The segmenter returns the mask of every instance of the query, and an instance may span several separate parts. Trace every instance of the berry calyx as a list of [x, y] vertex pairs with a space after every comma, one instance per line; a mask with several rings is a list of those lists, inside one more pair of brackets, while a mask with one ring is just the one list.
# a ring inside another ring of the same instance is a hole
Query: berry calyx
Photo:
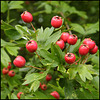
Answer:
[[88, 41], [83, 41], [83, 45], [84, 44], [88, 45], [90, 51], [91, 50], [95, 47], [95, 42], [92, 40], [86, 40]]
[[5, 76], [9, 71], [9, 69], [5, 67], [4, 67], [2, 71], [2, 72]]
[[95, 54], [97, 52], [98, 48], [98, 46], [96, 44], [95, 47], [91, 50], [88, 52], [91, 54]]
[[88, 45], [84, 44], [82, 44], [79, 48], [79, 54], [81, 55], [85, 55], [89, 52], [89, 48]]
[[65, 56], [65, 61], [69, 64], [73, 64], [71, 63], [75, 62], [76, 58], [74, 54], [72, 53], [67, 53]]
[[61, 17], [57, 16], [54, 16], [51, 20], [51, 24], [54, 28], [58, 28], [62, 25], [62, 21]]
[[33, 41], [35, 40], [31, 40], [27, 42], [26, 45], [26, 49], [30, 52], [32, 53], [36, 51], [38, 47], [37, 42]]
[[51, 95], [57, 99], [61, 98], [60, 97], [60, 96], [57, 91], [53, 91], [53, 92], [49, 94]]
[[41, 85], [41, 89], [44, 90], [48, 89], [47, 88], [46, 84], [42, 84], [44, 85]]
[[56, 43], [62, 50], [64, 48], [65, 44], [63, 40], [61, 39], [57, 41]]
[[71, 34], [68, 39], [68, 41], [67, 39], [68, 44], [72, 45], [76, 44], [78, 38], [75, 34]]
[[25, 66], [26, 61], [24, 57], [20, 56], [18, 56], [14, 59], [13, 63], [15, 66], [21, 68], [21, 67]]
[[60, 38], [66, 43], [69, 37], [70, 36], [68, 32], [63, 32]]
[[15, 72], [12, 70], [11, 69], [8, 73], [9, 76], [11, 77], [15, 76]]
[[46, 77], [46, 81], [50, 81], [52, 78], [52, 77], [49, 73]]
[[18, 94], [17, 92], [17, 98], [20, 99], [21, 95], [22, 93], [23, 95], [23, 92], [19, 92]]
[[24, 22], [28, 23], [32, 22], [33, 18], [32, 14], [26, 11], [24, 11], [21, 15], [21, 17]]
[[11, 69], [11, 62], [8, 63], [10, 64], [6, 67], [9, 69]]

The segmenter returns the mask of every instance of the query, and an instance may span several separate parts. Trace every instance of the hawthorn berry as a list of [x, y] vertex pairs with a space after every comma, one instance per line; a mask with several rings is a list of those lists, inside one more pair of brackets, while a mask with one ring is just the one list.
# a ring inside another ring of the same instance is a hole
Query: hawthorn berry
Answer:
[[65, 56], [65, 61], [69, 64], [73, 64], [71, 63], [75, 62], [76, 58], [74, 54], [72, 53], [67, 53]]
[[54, 28], [58, 28], [62, 25], [62, 21], [61, 17], [57, 16], [54, 16], [51, 20], [51, 24]]
[[30, 52], [32, 53], [36, 51], [38, 47], [37, 42], [33, 41], [35, 40], [31, 40], [27, 42], [26, 45], [26, 49]]
[[9, 71], [9, 69], [5, 67], [4, 67], [2, 71], [2, 72], [5, 76]]
[[89, 38], [85, 38], [83, 42], [84, 45], [87, 41], [91, 41], [91, 39]]
[[89, 52], [89, 48], [88, 45], [84, 44], [82, 44], [79, 48], [79, 54], [81, 55], [85, 55]]
[[68, 32], [63, 32], [60, 38], [66, 43], [69, 37], [70, 36]]
[[64, 48], [65, 44], [63, 40], [61, 39], [57, 41], [56, 43], [62, 50]]
[[41, 85], [41, 89], [44, 90], [48, 89], [47, 88], [46, 84], [42, 84], [44, 85]]
[[21, 17], [24, 22], [28, 23], [32, 22], [33, 18], [32, 14], [26, 11], [24, 11], [21, 15]]
[[20, 99], [21, 95], [22, 93], [23, 95], [23, 92], [19, 92], [18, 94], [17, 92], [17, 98]]
[[51, 95], [57, 99], [61, 98], [60, 97], [60, 96], [57, 91], [53, 91], [53, 92], [49, 94]]
[[11, 62], [8, 63], [10, 64], [6, 67], [9, 69], [11, 69]]
[[82, 43], [88, 45], [90, 51], [91, 50], [95, 47], [95, 42], [94, 41], [89, 39], [90, 40], [85, 41], [87, 40], [82, 41], [84, 42]]
[[46, 81], [50, 81], [52, 78], [52, 77], [49, 73], [46, 77]]
[[67, 43], [68, 41], [68, 44], [72, 45], [76, 44], [78, 38], [75, 34], [71, 34], [68, 38]]
[[15, 66], [21, 68], [21, 67], [25, 66], [26, 61], [24, 57], [20, 56], [18, 56], [14, 59], [13, 63]]
[[8, 73], [9, 76], [11, 77], [15, 76], [15, 72], [12, 70], [11, 69]]
[[91, 50], [88, 52], [91, 54], [95, 54], [97, 52], [98, 48], [98, 46], [96, 44], [95, 47]]

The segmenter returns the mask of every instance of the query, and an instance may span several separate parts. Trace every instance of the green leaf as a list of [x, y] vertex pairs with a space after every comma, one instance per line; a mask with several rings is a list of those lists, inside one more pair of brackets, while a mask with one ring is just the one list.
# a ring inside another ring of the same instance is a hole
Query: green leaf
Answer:
[[26, 26], [16, 25], [15, 28], [22, 36], [29, 34], [27, 31], [28, 29]]
[[48, 67], [46, 71], [43, 73], [42, 74], [38, 73], [34, 73], [27, 75], [24, 79], [26, 80], [22, 85], [28, 84], [32, 82], [37, 80], [37, 81], [45, 77], [50, 69], [50, 67]]
[[54, 33], [52, 33], [54, 34], [50, 36], [44, 45], [45, 46], [44, 49], [48, 50], [50, 48], [51, 44], [51, 43], [55, 43], [60, 37], [62, 33], [61, 34], [61, 30], [58, 31]]
[[5, 30], [10, 29], [15, 29], [15, 28], [2, 20], [1, 21], [2, 25], [1, 23], [1, 29]]
[[6, 48], [10, 55], [11, 53], [12, 57], [13, 55], [16, 56], [17, 56], [19, 47], [12, 47], [6, 46]]
[[91, 24], [87, 24], [86, 29], [86, 35], [93, 34], [97, 32], [98, 30], [99, 32], [99, 21], [95, 22], [97, 23]]
[[33, 90], [34, 92], [38, 89], [40, 85], [40, 81], [37, 81], [37, 80], [33, 82], [31, 86], [29, 91]]
[[66, 78], [65, 83], [64, 93], [65, 95], [65, 99], [74, 99], [74, 94], [73, 96], [74, 92], [74, 89], [72, 81], [71, 81], [67, 79]]
[[78, 71], [79, 75], [84, 82], [86, 81], [86, 78], [90, 80], [94, 79], [93, 78], [92, 76], [87, 69], [85, 65], [79, 65], [78, 67]]
[[8, 7], [8, 5], [6, 1], [1, 1], [1, 12], [4, 13], [7, 11]]
[[39, 91], [37, 91], [34, 93], [36, 98], [34, 99], [48, 99], [47, 95], [46, 95], [43, 93]]
[[85, 35], [85, 31], [81, 25], [74, 23], [73, 23], [70, 25], [74, 28], [71, 30], [73, 30], [83, 35]]
[[18, 33], [15, 29], [8, 29], [4, 31], [7, 36], [11, 39], [13, 40], [17, 40], [21, 38], [22, 38], [22, 34]]
[[20, 9], [24, 7], [20, 4], [22, 4], [24, 3], [24, 1], [11, 1], [9, 4], [9, 9]]
[[3, 47], [8, 46], [15, 46], [16, 44], [9, 42], [7, 42], [2, 39], [1, 40], [1, 46], [5, 46]]
[[8, 66], [8, 62], [11, 62], [11, 60], [9, 56], [4, 49], [5, 48], [1, 48], [1, 62], [5, 68], [6, 67]]
[[11, 95], [11, 99], [18, 99], [16, 95], [13, 93]]
[[[78, 66], [73, 65], [74, 67], [69, 68], [67, 72], [69, 74], [69, 78], [72, 79], [74, 79], [77, 73], [78, 73], [81, 79], [85, 82], [87, 77], [88, 80], [92, 80], [93, 78], [91, 74], [89, 69], [88, 69], [86, 65], [81, 64]], [[93, 72], [92, 71], [92, 73], [93, 73]]]
[[70, 54], [71, 53], [73, 53], [77, 52], [81, 43], [80, 39], [78, 39], [75, 45], [71, 45], [69, 49]]
[[100, 77], [97, 76], [93, 77], [93, 78], [92, 82], [96, 88], [97, 89], [99, 90], [99, 78]]

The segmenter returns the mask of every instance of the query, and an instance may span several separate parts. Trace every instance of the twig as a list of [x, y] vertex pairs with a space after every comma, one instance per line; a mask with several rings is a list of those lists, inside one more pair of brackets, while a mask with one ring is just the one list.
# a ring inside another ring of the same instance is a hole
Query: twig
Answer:
[[30, 67], [41, 70], [45, 70], [47, 69], [41, 68], [40, 68], [32, 66], [24, 66], [26, 67]]
[[67, 53], [67, 51], [70, 47], [70, 44], [67, 49], [66, 47], [66, 49], [65, 53]]
[[83, 60], [82, 64], [85, 64], [86, 63], [88, 59], [90, 54], [88, 54], [86, 58], [84, 59], [86, 60]]
[[36, 53], [37, 55], [40, 60], [41, 60], [41, 59], [37, 52]]
[[32, 23], [30, 23], [34, 31], [36, 31]]
[[[65, 20], [65, 24], [68, 30], [69, 29], [70, 29], [69, 26]], [[63, 13], [61, 12], [60, 11], [61, 16], [65, 19], [65, 17]], [[71, 36], [72, 32], [70, 30], [69, 33]]]

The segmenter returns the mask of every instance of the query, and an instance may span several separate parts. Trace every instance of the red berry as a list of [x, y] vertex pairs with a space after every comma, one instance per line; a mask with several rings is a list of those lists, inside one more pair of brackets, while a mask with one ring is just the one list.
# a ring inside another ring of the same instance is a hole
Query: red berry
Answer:
[[31, 40], [26, 43], [26, 48], [28, 51], [32, 53], [36, 51], [38, 47], [37, 43], [33, 40]]
[[24, 22], [28, 23], [32, 22], [33, 18], [32, 14], [26, 11], [24, 11], [21, 15], [21, 17]]
[[9, 69], [11, 69], [11, 62], [8, 63], [10, 64], [6, 67]]
[[53, 92], [49, 94], [51, 95], [57, 99], [61, 98], [60, 97], [60, 96], [57, 91], [53, 91]]
[[5, 67], [6, 68], [3, 68], [2, 72], [5, 76], [9, 71], [9, 69]]
[[18, 56], [14, 59], [13, 63], [15, 66], [21, 68], [21, 67], [25, 66], [26, 61], [24, 57], [20, 56]]
[[62, 25], [62, 21], [61, 17], [57, 16], [54, 16], [51, 20], [51, 24], [54, 28], [58, 28]]
[[95, 47], [91, 50], [88, 52], [91, 54], [95, 54], [97, 52], [98, 48], [98, 46], [96, 44]]
[[49, 73], [46, 77], [46, 81], [50, 81], [52, 78], [52, 77]]
[[78, 38], [77, 37], [75, 34], [71, 34], [68, 39], [68, 41], [67, 39], [68, 44], [72, 45], [76, 44]]
[[23, 92], [19, 92], [18, 94], [17, 92], [17, 98], [20, 99], [21, 95], [22, 93], [23, 95]]
[[11, 78], [12, 77], [15, 76], [15, 72], [12, 70], [10, 70], [8, 74]]
[[61, 40], [59, 40], [55, 43], [62, 49], [63, 49], [65, 45], [64, 41], [60, 39]]
[[87, 40], [89, 41], [83, 41], [83, 45], [84, 44], [88, 45], [90, 51], [91, 50], [95, 47], [95, 42], [91, 40]]
[[67, 53], [65, 56], [65, 61], [69, 64], [73, 64], [71, 63], [75, 62], [76, 58], [74, 54], [72, 53]]
[[83, 42], [84, 45], [87, 41], [91, 41], [91, 39], [89, 38], [85, 38]]
[[[30, 84], [25, 84], [27, 86]], [[25, 81], [26, 81], [26, 80], [25, 79]]]
[[68, 32], [63, 32], [61, 36], [61, 39], [66, 43], [69, 37], [70, 36]]
[[41, 85], [41, 89], [44, 90], [48, 89], [47, 88], [46, 84], [42, 84], [44, 85]]
[[79, 54], [81, 55], [85, 55], [89, 52], [89, 48], [88, 45], [84, 44], [82, 44], [79, 48]]

